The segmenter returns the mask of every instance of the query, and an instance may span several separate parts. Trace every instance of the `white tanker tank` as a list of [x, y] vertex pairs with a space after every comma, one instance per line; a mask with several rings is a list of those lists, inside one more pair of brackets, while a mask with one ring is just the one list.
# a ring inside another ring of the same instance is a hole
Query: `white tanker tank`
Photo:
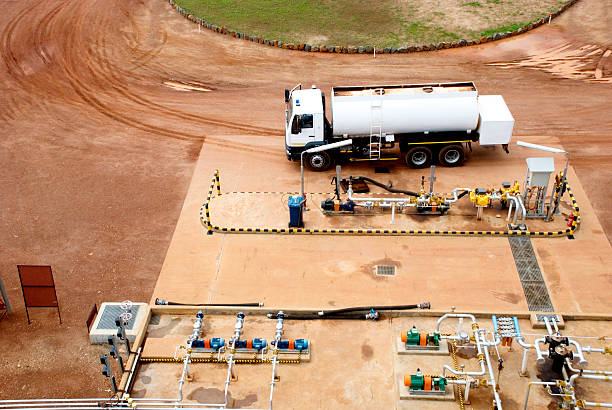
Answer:
[[[479, 96], [473, 81], [459, 83], [409, 84], [386, 86], [353, 86], [333, 87], [331, 94], [331, 123], [325, 119], [325, 96], [317, 87], [302, 90], [300, 84], [291, 90], [286, 90], [285, 99], [287, 103], [285, 144], [288, 159], [300, 161], [301, 153], [311, 148], [351, 138], [351, 145], [342, 149], [319, 150], [315, 153], [306, 153], [306, 165], [315, 170], [323, 170], [330, 167], [336, 157], [347, 156], [352, 161], [391, 159], [393, 155], [403, 158], [407, 165], [417, 168], [427, 167], [436, 161], [445, 166], [457, 166], [462, 164], [465, 156], [465, 148], [472, 142], [478, 142], [482, 145], [502, 145], [506, 151], [512, 135], [514, 120], [502, 97], [498, 95]], [[396, 144], [400, 146], [400, 155], [383, 153], [390, 152]]]
[[383, 134], [393, 134], [461, 131], [471, 132], [477, 129], [479, 115], [478, 102], [478, 92], [471, 82], [462, 84], [410, 85], [374, 88], [366, 87], [337, 87], [332, 89], [332, 109], [333, 136], [342, 136], [369, 135], [373, 127], [380, 127]]

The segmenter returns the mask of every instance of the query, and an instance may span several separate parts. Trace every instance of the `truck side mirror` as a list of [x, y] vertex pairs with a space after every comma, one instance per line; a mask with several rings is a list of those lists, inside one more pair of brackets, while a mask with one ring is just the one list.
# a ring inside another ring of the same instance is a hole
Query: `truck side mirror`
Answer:
[[293, 117], [293, 119], [291, 129], [291, 133], [294, 134], [298, 134], [300, 131], [300, 127], [299, 123], [300, 117], [301, 116], [297, 115]]
[[289, 89], [285, 89], [285, 102], [287, 103], [289, 101], [290, 93]]

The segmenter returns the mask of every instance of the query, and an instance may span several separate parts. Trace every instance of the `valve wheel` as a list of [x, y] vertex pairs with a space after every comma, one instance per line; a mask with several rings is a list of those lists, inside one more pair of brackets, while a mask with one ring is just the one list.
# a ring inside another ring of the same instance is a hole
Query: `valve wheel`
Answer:
[[132, 318], [133, 317], [131, 313], [126, 312], [119, 314], [120, 321], [121, 319], [124, 323], [128, 323]]
[[133, 302], [129, 300], [125, 300], [120, 303], [120, 308], [123, 310], [129, 310], [132, 308], [133, 304]]

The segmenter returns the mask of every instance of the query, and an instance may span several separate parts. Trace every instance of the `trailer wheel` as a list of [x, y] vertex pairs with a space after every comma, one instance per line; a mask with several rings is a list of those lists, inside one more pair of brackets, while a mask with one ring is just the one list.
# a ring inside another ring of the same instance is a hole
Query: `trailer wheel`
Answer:
[[432, 162], [432, 154], [431, 150], [427, 147], [423, 146], [418, 146], [412, 148], [408, 150], [405, 156], [405, 162], [407, 166], [418, 169], [421, 168], [426, 168], [430, 166]]
[[318, 152], [311, 154], [306, 155], [306, 165], [310, 170], [318, 172], [327, 170], [331, 167], [332, 163], [332, 158], [329, 153], [325, 151], [320, 151], [322, 152]]
[[459, 166], [463, 164], [465, 158], [465, 154], [462, 146], [454, 144], [443, 147], [440, 151], [438, 157], [440, 164], [447, 167], [454, 167]]

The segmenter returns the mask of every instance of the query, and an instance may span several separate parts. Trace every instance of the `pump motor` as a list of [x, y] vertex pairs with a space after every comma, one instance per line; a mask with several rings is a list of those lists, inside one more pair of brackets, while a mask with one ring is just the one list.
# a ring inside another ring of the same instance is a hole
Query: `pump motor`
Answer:
[[253, 339], [241, 340], [237, 340], [235, 346], [235, 347], [239, 349], [260, 350], [264, 349], [267, 345], [267, 341], [264, 339], [259, 338], [255, 338]]
[[439, 347], [440, 339], [440, 334], [436, 332], [432, 333], [420, 333], [414, 325], [410, 331], [405, 331], [401, 333], [401, 341], [406, 344], [406, 348], [410, 349], [419, 348], [425, 348], [431, 346]]
[[202, 339], [193, 341], [191, 346], [194, 348], [201, 348], [214, 350], [218, 350], [225, 346], [225, 338], [206, 338]]
[[277, 348], [280, 349], [289, 350], [304, 351], [308, 350], [309, 343], [307, 339], [294, 339], [296, 340], [290, 339], [292, 340], [282, 340], [278, 342]]
[[447, 382], [446, 378], [442, 377], [424, 375], [418, 368], [416, 374], [404, 376], [404, 385], [410, 388], [410, 392], [435, 393], [445, 393]]

